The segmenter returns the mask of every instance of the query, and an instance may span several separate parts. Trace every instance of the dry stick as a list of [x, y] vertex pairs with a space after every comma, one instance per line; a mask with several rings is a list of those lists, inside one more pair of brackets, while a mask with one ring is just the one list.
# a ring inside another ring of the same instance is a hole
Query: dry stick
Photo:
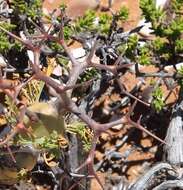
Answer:
[[[61, 92], [59, 93], [63, 93], [64, 89], [65, 88], [61, 85], [57, 85], [59, 84], [57, 83], [49, 77], [44, 75], [40, 70], [39, 66], [39, 55], [40, 53], [38, 48], [31, 46], [34, 51], [34, 64], [32, 64], [33, 68], [33, 69], [35, 72], [35, 78], [42, 80], [47, 83], [55, 89], [55, 90]], [[60, 42], [63, 46], [66, 52], [73, 63], [74, 64], [78, 63], [77, 62], [75, 58], [72, 55], [68, 49], [68, 48], [63, 40], [60, 41]], [[15, 38], [21, 42], [25, 45], [27, 45], [27, 42], [24, 41], [20, 38], [5, 30], [2, 31], [7, 32], [7, 34]], [[92, 123], [90, 118], [83, 115], [82, 119], [86, 122], [91, 121], [88, 123]], [[54, 37], [47, 36], [47, 37], [57, 41], [58, 39]], [[69, 100], [65, 93], [64, 97]], [[115, 72], [113, 68], [111, 71], [111, 72]], [[107, 67], [102, 68], [105, 69], [109, 67]], [[77, 114], [77, 110], [75, 113]], [[71, 102], [71, 99], [70, 101], [67, 102]], [[110, 127], [110, 123], [109, 126], [107, 127]], [[0, 28], [1, 30], [1, 26]], [[29, 48], [29, 45], [28, 46]]]
[[116, 74], [118, 69], [130, 67], [130, 66], [134, 64], [129, 64], [118, 66], [112, 66], [99, 64], [91, 62], [91, 60], [93, 57], [96, 49], [97, 43], [97, 41], [94, 42], [94, 46], [92, 48], [90, 53], [86, 59], [86, 61], [81, 63], [76, 60], [70, 51], [65, 42], [64, 39], [59, 40], [59, 39], [52, 36], [48, 35], [48, 39], [49, 38], [53, 40], [62, 45], [64, 49], [72, 63], [73, 67], [71, 71], [70, 77], [67, 83], [67, 85], [74, 85], [76, 82], [80, 74], [88, 67], [93, 67], [100, 70], [107, 70], [111, 72], [115, 75]]
[[[129, 122], [135, 126], [136, 127], [147, 133], [153, 137], [158, 140], [162, 143], [166, 143], [165, 142], [154, 135], [147, 130], [142, 127], [141, 125], [137, 124], [134, 122], [129, 118], [128, 117], [126, 122], [126, 118], [121, 119], [114, 122], [109, 123], [105, 124], [100, 124], [96, 123], [93, 119], [89, 118], [89, 116], [80, 110], [79, 109], [65, 93], [61, 93], [63, 94], [60, 94], [64, 101], [66, 100], [66, 104], [65, 105], [69, 111], [76, 114], [79, 117], [93, 129], [95, 134], [94, 139], [93, 144], [92, 144], [93, 146], [86, 161], [79, 167], [77, 171], [87, 165], [89, 169], [90, 174], [95, 176], [96, 179], [103, 189], [104, 189], [101, 182], [100, 181], [94, 170], [93, 163], [95, 147], [96, 147], [96, 142], [101, 133], [105, 131], [118, 123]], [[47, 76], [45, 76], [45, 81], [46, 83]], [[37, 60], [39, 59], [34, 59]], [[36, 57], [36, 54], [35, 55]]]
[[6, 89], [13, 89], [14, 87], [14, 82], [12, 80], [4, 79], [0, 78], [0, 89], [3, 89], [1, 90]]
[[11, 133], [6, 137], [7, 138], [2, 141], [0, 141], [0, 147], [5, 145], [16, 136], [19, 131], [17, 127], [15, 127]]
[[63, 29], [64, 29], [63, 26], [63, 17], [61, 21], [60, 35], [58, 41], [62, 46], [64, 50], [69, 57], [73, 65], [74, 67], [74, 65], [78, 65], [79, 64], [77, 60], [73, 55], [65, 42], [64, 38]]
[[26, 109], [26, 105], [22, 104], [22, 102], [20, 102], [17, 98], [18, 95], [21, 89], [29, 82], [35, 77], [33, 76], [31, 77], [25, 82], [24, 83], [17, 86], [13, 88], [14, 92], [15, 93], [12, 93], [9, 91], [4, 90], [4, 91], [8, 96], [12, 98], [12, 99], [15, 103], [17, 105], [21, 103], [19, 116], [17, 124], [14, 128], [12, 132], [2, 141], [0, 142], [0, 146], [6, 145], [10, 140], [14, 138], [17, 134], [18, 133], [23, 130], [27, 132], [28, 132], [23, 123], [23, 119], [25, 115]]
[[157, 140], [162, 143], [168, 145], [166, 142], [150, 132], [141, 125], [140, 126], [140, 122], [141, 116], [139, 119], [137, 123], [131, 120], [130, 116], [134, 109], [136, 105], [137, 101], [138, 100], [136, 100], [130, 109], [127, 115], [126, 114], [127, 123], [128, 123], [139, 129], [149, 135]]
[[82, 179], [81, 177], [78, 181], [76, 181], [71, 187], [70, 186], [68, 190], [72, 190], [73, 189], [78, 185], [79, 185], [84, 189], [84, 187], [80, 185], [80, 183]]
[[[67, 83], [67, 85], [74, 85], [76, 82], [79, 76], [84, 70], [87, 67], [93, 67], [100, 70], [107, 70], [116, 75], [118, 70], [123, 68], [127, 68], [133, 65], [133, 64], [118, 65], [114, 66], [105, 65], [94, 63], [91, 61], [94, 55], [96, 49], [97, 43], [97, 41], [94, 42], [94, 46], [92, 48], [90, 53], [86, 59], [86, 61], [82, 63], [77, 62], [77, 60], [73, 57], [71, 52], [69, 52], [69, 49], [65, 43], [64, 40], [61, 40], [60, 43], [63, 47], [64, 44], [64, 49], [68, 55], [70, 59], [73, 64], [73, 66], [70, 77]], [[143, 103], [147, 106], [149, 106], [148, 104], [144, 102], [130, 94], [126, 92], [128, 95], [135, 99], [136, 99], [142, 103]], [[116, 62], [120, 61], [117, 58]], [[70, 94], [71, 96], [71, 93]]]
[[90, 52], [86, 60], [87, 64], [89, 65], [90, 64], [93, 57], [95, 53], [97, 45], [97, 37], [95, 37], [94, 42], [94, 43], [93, 47], [92, 47]]
[[165, 85], [166, 85], [167, 90], [170, 90], [164, 101], [165, 103], [173, 92], [173, 96], [174, 94], [176, 101], [178, 98], [178, 97], [174, 90], [178, 85], [176, 82], [172, 85], [171, 86], [165, 78], [164, 80], [163, 80]]
[[150, 132], [141, 125], [137, 123], [135, 123], [135, 122], [130, 119], [132, 118], [128, 118], [128, 123], [139, 129], [152, 137], [162, 143], [168, 145], [166, 142], [155, 135]]
[[[91, 62], [90, 62], [89, 66], [91, 66], [101, 70], [107, 70], [114, 74], [114, 76], [117, 76], [118, 72], [117, 74], [118, 69], [127, 68], [133, 65], [134, 64], [130, 64], [120, 65], [119, 66], [117, 65], [120, 60], [121, 56], [120, 58], [120, 55], [114, 64], [114, 66], [106, 65], [99, 64]], [[149, 107], [151, 105], [147, 103], [134, 96], [125, 90], [124, 89], [120, 80], [121, 79], [116, 79], [120, 88], [122, 92], [123, 93], [128, 96], [136, 100]]]
[[166, 78], [170, 78], [179, 79], [183, 77], [178, 73], [174, 74], [162, 72], [156, 73], [158, 72], [150, 73], [144, 73], [139, 71], [138, 65], [136, 62], [135, 67], [135, 73], [137, 77], [153, 77]]
[[[34, 63], [32, 64], [34, 72], [35, 72], [36, 77], [38, 77], [38, 79], [41, 79], [47, 83], [49, 82], [52, 87], [54, 86], [57, 91], [58, 89], [58, 83], [56, 86], [53, 82], [53, 80], [49, 80], [51, 79], [41, 73], [40, 71], [39, 64], [39, 57], [40, 53], [38, 48], [35, 48], [31, 46], [32, 51], [33, 49], [34, 55]], [[96, 143], [95, 141], [94, 143], [94, 147], [92, 151], [91, 149], [91, 154], [92, 158], [91, 160], [89, 156], [86, 163], [88, 162], [92, 162], [91, 165], [90, 169], [91, 171], [89, 172], [92, 172], [101, 186], [103, 186], [102, 185], [99, 179], [94, 171], [93, 167], [93, 163], [92, 160], [93, 160]], [[66, 93], [62, 91], [64, 93], [60, 93], [61, 98], [65, 101], [65, 105], [69, 108], [71, 108], [73, 103], [69, 97], [68, 97]], [[61, 41], [61, 43], [66, 52], [70, 58], [73, 64], [75, 67], [77, 62], [71, 53], [69, 52], [67, 47], [64, 41]], [[88, 118], [90, 117], [83, 115], [84, 120], [88, 122], [89, 121], [90, 126], [94, 126], [91, 124], [93, 124], [97, 123], [92, 120]], [[11, 36], [17, 39], [29, 47], [29, 44], [27, 44], [21, 39], [12, 34], [7, 31], [3, 30], [4, 31]], [[11, 135], [7, 138], [5, 142], [6, 142], [12, 138], [17, 134], [18, 130], [17, 129], [19, 128], [16, 128]], [[74, 81], [74, 85], [76, 80], [78, 76], [78, 75], [77, 74]], [[78, 69], [81, 70], [81, 68]], [[97, 137], [98, 139], [98, 136]]]
[[5, 145], [8, 144], [9, 141], [14, 138], [17, 134], [18, 133], [23, 130], [27, 131], [23, 123], [23, 119], [25, 114], [26, 109], [25, 105], [24, 105], [20, 107], [20, 112], [17, 124], [14, 128], [12, 132], [5, 138], [7, 139], [4, 139], [4, 140], [0, 142], [0, 147]]
[[166, 96], [164, 100], [165, 104], [166, 102], [171, 95], [173, 92], [173, 94], [175, 98], [175, 102], [176, 102], [178, 98], [176, 92], [175, 94], [174, 89], [173, 89], [169, 91], [167, 96]]
[[[61, 24], [60, 35], [61, 33], [59, 41], [57, 39], [57, 42], [61, 44], [64, 49], [64, 50], [67, 54], [72, 63], [72, 68], [71, 73], [69, 77], [69, 79], [67, 83], [67, 85], [73, 85], [71, 86], [75, 85], [79, 76], [86, 68], [88, 64], [91, 60], [92, 59], [96, 49], [97, 44], [97, 40], [94, 41], [94, 45], [91, 50], [88, 56], [85, 61], [81, 63], [77, 61], [77, 60], [73, 55], [69, 49], [66, 43], [65, 42], [63, 32], [63, 20], [62, 20]], [[69, 91], [68, 95], [71, 96], [72, 92], [72, 91], [73, 90]]]
[[55, 89], [57, 93], [64, 93], [62, 92], [66, 91], [76, 88], [83, 86], [87, 86], [91, 84], [92, 84], [92, 83], [96, 78], [86, 81], [80, 84], [70, 85], [64, 86], [61, 84], [59, 84], [52, 79], [51, 77], [47, 76], [43, 73], [40, 70], [39, 73], [36, 73], [35, 78], [36, 79], [44, 81], [46, 83]]
[[48, 35], [50, 31], [53, 26], [53, 24], [51, 23], [46, 32]]
[[[30, 82], [33, 78], [34, 80], [34, 76], [31, 77], [26, 81], [25, 82], [14, 87], [13, 85], [13, 88], [6, 88], [2, 91], [11, 98], [15, 104], [21, 103], [20, 102], [17, 98], [19, 93], [22, 88], [28, 84], [28, 82]], [[1, 90], [1, 86], [0, 88]]]
[[90, 151], [88, 157], [84, 163], [76, 169], [76, 173], [77, 172], [83, 168], [83, 167], [87, 166], [89, 171], [89, 174], [94, 176], [97, 181], [103, 190], [104, 190], [103, 184], [101, 182], [94, 169], [94, 159], [96, 146], [98, 138], [99, 137], [101, 133], [96, 132], [94, 135], [92, 142], [92, 146]]
[[99, 184], [101, 185], [102, 189], [104, 189], [104, 188], [97, 175], [94, 169], [94, 162], [93, 164], [94, 158], [96, 145], [98, 138], [101, 134], [103, 132], [115, 125], [123, 122], [127, 120], [125, 120], [119, 119], [119, 120], [105, 124], [100, 124], [96, 123], [93, 119], [89, 118], [89, 116], [83, 112], [74, 104], [70, 107], [71, 109], [70, 111], [78, 115], [78, 117], [79, 117], [92, 128], [94, 132], [94, 136], [92, 142], [92, 147], [89, 154], [87, 160], [75, 171], [79, 171], [82, 168], [86, 166], [88, 166], [89, 172], [90, 175], [94, 175]]
[[6, 147], [10, 156], [14, 163], [16, 163], [16, 160], [12, 152], [10, 147], [7, 145]]
[[[65, 42], [63, 36], [61, 36], [62, 38], [60, 39], [53, 36], [48, 35], [47, 37], [52, 40], [55, 41], [61, 45], [68, 56], [72, 64], [72, 68], [70, 74], [69, 79], [67, 83], [67, 85], [75, 85], [80, 74], [83, 72], [87, 65], [86, 62], [81, 63], [77, 61], [77, 60], [73, 55], [69, 48]], [[68, 96], [71, 96], [72, 91], [71, 90], [68, 94]]]
[[[92, 128], [94, 129], [94, 138], [92, 142], [92, 147], [89, 154], [87, 160], [76, 170], [78, 171], [82, 168], [86, 166], [87, 165], [89, 169], [90, 175], [94, 175], [99, 184], [101, 185], [102, 189], [104, 189], [104, 188], [101, 182], [100, 181], [100, 180], [96, 174], [96, 171], [95, 173], [93, 163], [95, 151], [96, 145], [98, 138], [101, 134], [101, 133], [105, 131], [109, 128], [118, 124], [127, 123], [128, 119], [127, 121], [126, 117], [122, 117], [122, 118], [113, 122], [108, 123], [104, 124], [97, 124], [95, 127], [95, 124]], [[82, 118], [81, 115], [79, 115], [81, 119]], [[159, 141], [162, 142], [162, 141], [163, 140]], [[132, 109], [131, 111], [133, 111]], [[156, 139], [158, 139], [157, 137]]]
[[72, 85], [68, 86], [68, 85], [63, 88], [66, 90], [68, 90], [80, 87], [83, 87], [88, 86], [92, 84], [94, 80], [98, 79], [96, 78], [92, 78], [94, 79], [91, 79], [87, 81], [83, 82], [79, 84]]
[[32, 45], [32, 42], [28, 40], [26, 41], [25, 41], [19, 37], [8, 31], [1, 26], [0, 25], [0, 30], [1, 30], [13, 38], [17, 40], [26, 46], [27, 48], [32, 50], [36, 48]]
[[41, 33], [45, 34], [43, 33], [48, 33], [49, 31], [44, 32], [46, 31], [43, 29], [30, 18], [27, 19], [36, 27], [34, 28], [37, 28]]
[[18, 95], [20, 92], [22, 88], [23, 88], [31, 81], [36, 77], [34, 75], [32, 76], [26, 81], [25, 82], [20, 84], [15, 87], [14, 88], [14, 94], [13, 101], [15, 101], [16, 103]]
[[124, 68], [128, 68], [134, 64], [126, 64], [118, 66], [113, 66], [100, 64], [91, 62], [88, 66], [89, 67], [93, 67], [99, 70], [105, 70], [110, 72], [114, 74], [114, 77], [116, 75], [118, 70]]
[[130, 97], [143, 104], [147, 106], [148, 107], [151, 105], [143, 101], [131, 94], [125, 90], [124, 89], [120, 80], [121, 79], [117, 79], [118, 84], [123, 94], [124, 94]]
[[[112, 127], [114, 125], [121, 123], [130, 123], [141, 130], [145, 132], [156, 139], [162, 143], [167, 144], [164, 141], [157, 137], [141, 126], [141, 125], [134, 122], [129, 118], [130, 114], [132, 113], [135, 106], [135, 104], [134, 104], [126, 117], [127, 118], [123, 117], [122, 119], [112, 122], [105, 124], [101, 124], [93, 125], [94, 134], [94, 140], [92, 142], [92, 147], [89, 154], [87, 160], [76, 170], [78, 171], [82, 168], [86, 166], [87, 165], [90, 170], [89, 169], [90, 174], [95, 176], [96, 179], [99, 183], [103, 189], [104, 189], [101, 182], [100, 181], [94, 170], [93, 164], [94, 154], [95, 149], [98, 137], [100, 136], [102, 132], [106, 131], [107, 129]], [[83, 113], [80, 113], [79, 117], [82, 118]]]
[[[88, 165], [89, 169], [89, 172], [93, 174], [103, 189], [104, 189], [101, 182], [100, 181], [94, 170], [93, 166], [93, 162], [94, 156], [97, 140], [101, 133], [105, 131], [118, 123], [122, 123], [126, 121], [126, 118], [123, 117], [123, 118], [114, 122], [112, 122], [105, 124], [99, 124], [88, 116], [88, 115], [81, 111], [66, 93], [67, 92], [63, 91], [63, 86], [61, 85], [55, 84], [51, 78], [47, 76], [44, 75], [40, 70], [39, 66], [39, 62], [40, 48], [36, 47], [34, 47], [21, 39], [20, 38], [5, 30], [0, 27], [2, 30], [12, 37], [13, 37], [32, 49], [34, 53], [34, 63], [32, 63], [32, 67], [35, 73], [36, 78], [42, 80], [47, 83], [57, 91], [59, 91], [61, 97], [64, 101], [64, 105], [67, 110], [70, 111], [75, 114], [93, 129], [94, 133], [95, 133], [92, 145], [92, 148], [88, 157], [86, 161], [80, 168], [84, 167], [84, 166]], [[76, 60], [70, 52], [65, 43], [63, 40], [60, 40], [60, 43], [63, 47], [74, 65], [78, 65]], [[142, 130], [144, 130], [144, 128], [142, 127], [138, 127], [140, 126], [135, 123], [131, 122], [131, 121], [128, 117], [128, 121], [129, 121], [136, 126]], [[46, 36], [44, 37], [51, 38], [55, 40], [55, 38], [54, 37]], [[77, 78], [78, 74], [75, 74], [75, 81]], [[83, 69], [83, 67], [78, 69], [81, 71], [81, 68]], [[149, 133], [152, 137], [152, 134], [148, 132], [148, 135]], [[159, 142], [163, 142], [162, 140]]]

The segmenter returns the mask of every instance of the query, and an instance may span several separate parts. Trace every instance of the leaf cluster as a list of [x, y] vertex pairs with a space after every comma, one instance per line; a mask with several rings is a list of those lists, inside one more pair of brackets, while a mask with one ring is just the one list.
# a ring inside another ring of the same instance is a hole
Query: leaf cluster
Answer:
[[19, 135], [16, 140], [16, 144], [23, 145], [30, 145], [39, 150], [45, 151], [49, 153], [54, 155], [57, 159], [59, 157], [60, 153], [60, 149], [64, 149], [68, 144], [66, 140], [64, 139], [63, 141], [63, 137], [59, 134], [58, 135], [57, 131], [53, 130], [50, 134], [49, 136], [44, 136], [37, 138], [36, 137], [30, 138], [24, 138], [23, 136]]
[[79, 82], [78, 80], [79, 83], [84, 82], [85, 82], [92, 79], [98, 75], [98, 71], [96, 69], [92, 68], [93, 69], [89, 69], [84, 72], [79, 78]]
[[89, 10], [83, 15], [84, 16], [77, 18], [79, 19], [76, 19], [74, 26], [75, 26], [75, 30], [78, 32], [89, 30], [91, 31], [91, 30], [95, 29], [94, 24], [95, 26], [94, 22], [96, 18], [96, 14], [95, 11]]
[[[18, 42], [16, 42], [16, 43], [12, 41], [13, 42], [10, 42], [10, 38], [3, 32], [1, 32], [0, 35], [0, 53], [3, 54], [7, 53], [11, 48], [16, 48], [18, 44]], [[7, 21], [7, 23], [3, 22], [1, 22], [0, 25], [2, 27], [9, 31], [13, 31], [11, 30], [15, 29], [16, 25], [8, 23]]]
[[123, 6], [122, 6], [118, 12], [117, 11], [116, 16], [119, 20], [124, 21], [126, 21], [127, 20], [129, 15], [129, 11], [127, 7]]
[[5, 113], [5, 117], [8, 123], [12, 125], [15, 125], [17, 121], [17, 116], [19, 111], [18, 108], [13, 101], [9, 96], [5, 95], [5, 103], [7, 108], [7, 112]]
[[152, 95], [153, 99], [152, 101], [152, 105], [153, 107], [156, 111], [157, 112], [159, 113], [161, 111], [165, 104], [164, 101], [163, 96], [163, 92], [161, 88], [159, 87], [158, 87], [153, 91]]
[[91, 131], [87, 128], [86, 129], [86, 125], [82, 122], [76, 121], [72, 123], [67, 126], [67, 132], [78, 135], [81, 139], [84, 151], [88, 152], [89, 151], [91, 147], [91, 143], [93, 135]]
[[13, 13], [16, 15], [27, 15], [27, 17], [29, 17], [34, 20], [35, 20], [41, 17], [42, 15], [42, 1], [40, 0], [29, 1], [27, 0], [13, 0], [11, 4], [11, 5], [13, 9]]
[[149, 47], [145, 45], [145, 46], [140, 47], [139, 50], [138, 63], [142, 65], [150, 65], [152, 63], [151, 60], [151, 55], [149, 49]]

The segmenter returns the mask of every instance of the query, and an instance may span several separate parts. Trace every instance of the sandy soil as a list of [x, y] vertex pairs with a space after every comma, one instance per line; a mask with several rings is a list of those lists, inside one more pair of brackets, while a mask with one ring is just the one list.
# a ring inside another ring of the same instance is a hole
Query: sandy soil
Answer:
[[[61, 3], [64, 2], [67, 6], [68, 7], [67, 12], [69, 16], [74, 17], [80, 16], [88, 9], [97, 9], [97, 5], [96, 0], [84, 0], [86, 1], [80, 0], [45, 0], [43, 6], [45, 13], [52, 12], [54, 9], [58, 8]], [[136, 26], [140, 18], [140, 10], [138, 4], [139, 6], [139, 0], [113, 0], [112, 9], [113, 11], [117, 11], [122, 6], [126, 6], [129, 10], [129, 17], [128, 21], [124, 23], [125, 30], [127, 30]], [[100, 7], [106, 7], [107, 5], [107, 0], [101, 0]]]

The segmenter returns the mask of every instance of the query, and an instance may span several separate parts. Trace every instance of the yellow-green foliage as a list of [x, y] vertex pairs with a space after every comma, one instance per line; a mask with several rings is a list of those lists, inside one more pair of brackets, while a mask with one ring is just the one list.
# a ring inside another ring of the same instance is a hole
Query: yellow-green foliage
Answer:
[[91, 146], [91, 142], [93, 135], [92, 133], [86, 126], [83, 122], [76, 121], [72, 123], [70, 123], [67, 127], [67, 132], [78, 135], [81, 138], [83, 146], [83, 148], [87, 153], [90, 150]]
[[164, 106], [165, 105], [163, 97], [163, 92], [161, 88], [159, 87], [157, 87], [153, 92], [152, 94], [153, 98], [152, 105], [154, 109], [158, 112], [160, 112]]

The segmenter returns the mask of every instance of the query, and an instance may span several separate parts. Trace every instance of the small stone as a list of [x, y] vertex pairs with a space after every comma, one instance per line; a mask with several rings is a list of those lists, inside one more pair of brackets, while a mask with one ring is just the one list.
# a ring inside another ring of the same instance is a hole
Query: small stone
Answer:
[[7, 65], [7, 64], [3, 56], [1, 54], [0, 57], [0, 67], [6, 67]]

